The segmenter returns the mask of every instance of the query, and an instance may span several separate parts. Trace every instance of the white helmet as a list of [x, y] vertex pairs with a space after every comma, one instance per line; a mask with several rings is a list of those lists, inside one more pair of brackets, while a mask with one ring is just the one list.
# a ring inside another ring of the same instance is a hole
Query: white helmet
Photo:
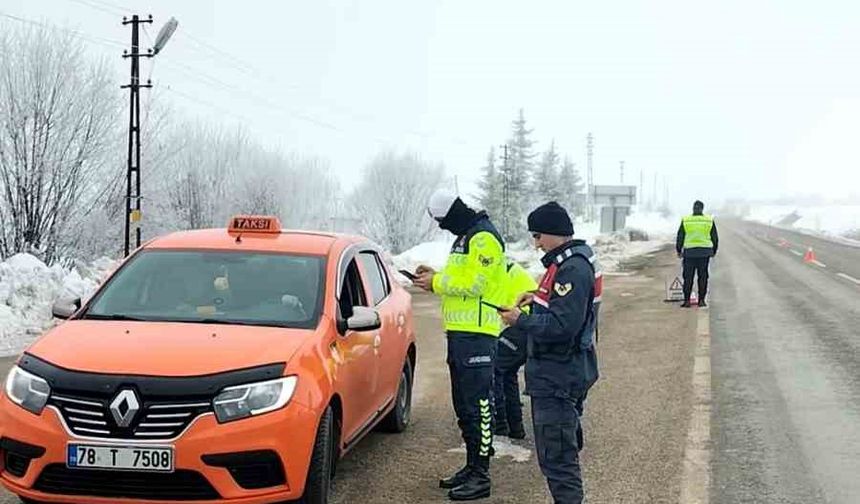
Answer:
[[440, 220], [444, 218], [448, 213], [450, 209], [458, 197], [456, 194], [446, 189], [437, 189], [431, 196], [428, 203], [428, 212], [433, 219]]

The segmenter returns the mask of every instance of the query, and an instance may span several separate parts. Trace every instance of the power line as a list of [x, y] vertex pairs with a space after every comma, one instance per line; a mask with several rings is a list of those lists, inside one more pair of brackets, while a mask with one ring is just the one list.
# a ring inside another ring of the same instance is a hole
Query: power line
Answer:
[[125, 44], [106, 38], [93, 36], [68, 28], [41, 22], [13, 15], [0, 11], [0, 17], [7, 18], [19, 22], [39, 27], [53, 30], [66, 32], [76, 36], [86, 41], [107, 47], [116, 48], [125, 48]]
[[97, 4], [94, 0], [90, 1], [86, 0], [69, 0], [69, 1], [95, 9], [105, 13], [111, 16], [122, 15], [127, 14], [128, 11], [124, 11], [116, 7], [110, 6], [107, 4]]

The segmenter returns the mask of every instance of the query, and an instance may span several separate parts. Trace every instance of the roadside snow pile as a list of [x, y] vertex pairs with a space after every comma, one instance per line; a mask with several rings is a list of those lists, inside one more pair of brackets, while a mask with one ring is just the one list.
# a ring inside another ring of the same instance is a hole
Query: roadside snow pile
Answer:
[[37, 258], [28, 254], [18, 254], [0, 263], [0, 355], [11, 355], [19, 352], [43, 332], [55, 323], [51, 313], [54, 302], [60, 299], [73, 299], [90, 295], [96, 288], [100, 280], [117, 264], [109, 259], [101, 259], [85, 267], [69, 269], [56, 265], [49, 267]]
[[665, 217], [661, 214], [656, 212], [637, 212], [627, 217], [626, 222], [628, 229], [645, 231], [651, 239], [674, 239], [680, 224], [680, 218]]
[[860, 205], [847, 205], [813, 206], [800, 207], [783, 205], [763, 205], [751, 207], [746, 219], [773, 225], [778, 225], [779, 221], [793, 213], [797, 214], [800, 218], [790, 227], [797, 230], [812, 232], [832, 236], [846, 236], [860, 229]]

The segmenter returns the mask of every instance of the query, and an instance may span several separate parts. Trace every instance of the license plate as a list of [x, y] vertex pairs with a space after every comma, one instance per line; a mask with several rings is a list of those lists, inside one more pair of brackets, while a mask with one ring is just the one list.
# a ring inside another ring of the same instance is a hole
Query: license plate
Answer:
[[165, 472], [172, 472], [174, 468], [174, 448], [167, 446], [124, 446], [102, 445], [69, 444], [67, 448], [67, 466], [71, 468], [86, 468], [125, 471]]

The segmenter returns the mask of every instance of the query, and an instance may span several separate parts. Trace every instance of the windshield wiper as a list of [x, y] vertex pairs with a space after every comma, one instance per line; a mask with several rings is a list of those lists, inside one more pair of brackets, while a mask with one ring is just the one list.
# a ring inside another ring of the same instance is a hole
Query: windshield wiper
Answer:
[[80, 318], [84, 319], [103, 320], [126, 321], [146, 321], [149, 319], [122, 314], [96, 314], [86, 313]]

